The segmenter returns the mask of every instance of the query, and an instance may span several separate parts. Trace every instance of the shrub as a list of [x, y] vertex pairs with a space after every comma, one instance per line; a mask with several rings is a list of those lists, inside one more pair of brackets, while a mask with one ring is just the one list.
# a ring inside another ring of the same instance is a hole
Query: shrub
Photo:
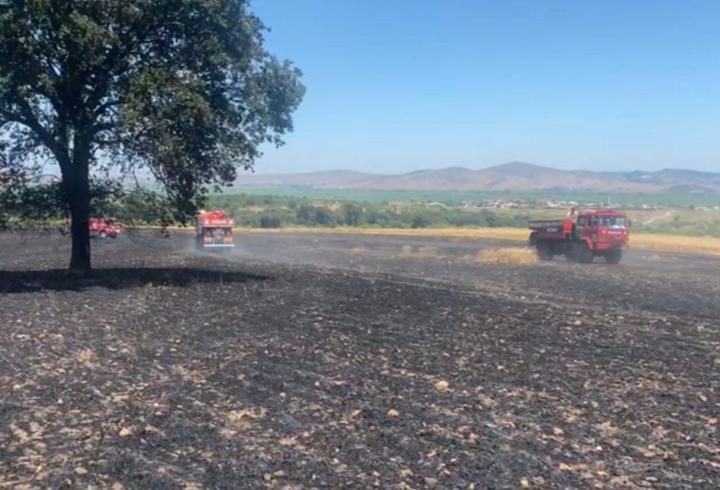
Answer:
[[259, 224], [261, 228], [279, 228], [283, 225], [280, 217], [274, 214], [267, 214], [260, 217]]

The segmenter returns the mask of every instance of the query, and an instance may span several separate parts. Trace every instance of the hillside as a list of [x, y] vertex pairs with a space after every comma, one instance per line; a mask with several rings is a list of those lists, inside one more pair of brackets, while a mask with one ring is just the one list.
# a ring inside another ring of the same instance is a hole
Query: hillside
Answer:
[[677, 192], [682, 193], [720, 193], [720, 174], [699, 171], [668, 169], [655, 172], [638, 171], [626, 172], [595, 172], [579, 170], [562, 170], [521, 162], [512, 162], [477, 170], [459, 167], [420, 170], [402, 174], [377, 174], [340, 170], [306, 173], [257, 175], [244, 173], [237, 178], [236, 187], [305, 187], [323, 189], [433, 191], [592, 191], [598, 192], [643, 193]]

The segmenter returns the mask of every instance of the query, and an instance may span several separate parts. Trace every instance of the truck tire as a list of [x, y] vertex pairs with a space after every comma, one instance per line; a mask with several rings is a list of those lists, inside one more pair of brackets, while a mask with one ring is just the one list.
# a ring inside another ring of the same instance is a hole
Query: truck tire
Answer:
[[623, 250], [607, 250], [604, 255], [605, 260], [608, 264], [615, 265], [619, 264], [621, 262], [623, 255]]
[[553, 260], [554, 256], [554, 252], [551, 244], [545, 243], [541, 241], [537, 243], [536, 247], [538, 258], [542, 261], [549, 261]]
[[592, 263], [594, 259], [594, 255], [585, 242], [577, 242], [575, 246], [574, 256], [579, 263], [587, 264]]

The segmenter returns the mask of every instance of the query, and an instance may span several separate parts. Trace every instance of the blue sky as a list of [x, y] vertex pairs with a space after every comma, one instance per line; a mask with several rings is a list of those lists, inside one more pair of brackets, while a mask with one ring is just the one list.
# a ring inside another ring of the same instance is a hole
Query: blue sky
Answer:
[[454, 166], [477, 168], [517, 160], [559, 167], [614, 170], [688, 168], [720, 171], [720, 1], [671, 1], [363, 0], [254, 0], [253, 9], [272, 31], [267, 34], [267, 48], [279, 57], [291, 59], [303, 70], [308, 93], [295, 118], [296, 129], [280, 150], [269, 148], [255, 168], [258, 173], [309, 171], [343, 168], [385, 173]]

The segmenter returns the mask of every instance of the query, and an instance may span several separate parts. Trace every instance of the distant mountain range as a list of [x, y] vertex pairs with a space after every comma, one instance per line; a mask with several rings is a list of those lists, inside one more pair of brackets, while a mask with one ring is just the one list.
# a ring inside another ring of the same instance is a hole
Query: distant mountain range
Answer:
[[691, 170], [669, 169], [651, 172], [643, 171], [619, 172], [598, 172], [578, 170], [562, 170], [521, 162], [512, 162], [479, 170], [456, 167], [413, 171], [409, 173], [388, 175], [339, 170], [304, 173], [270, 174], [263, 175], [241, 174], [236, 181], [235, 187], [297, 187], [325, 189], [433, 191], [546, 191], [558, 192], [581, 191], [625, 193], [649, 193], [720, 194], [720, 173], [715, 173]]

